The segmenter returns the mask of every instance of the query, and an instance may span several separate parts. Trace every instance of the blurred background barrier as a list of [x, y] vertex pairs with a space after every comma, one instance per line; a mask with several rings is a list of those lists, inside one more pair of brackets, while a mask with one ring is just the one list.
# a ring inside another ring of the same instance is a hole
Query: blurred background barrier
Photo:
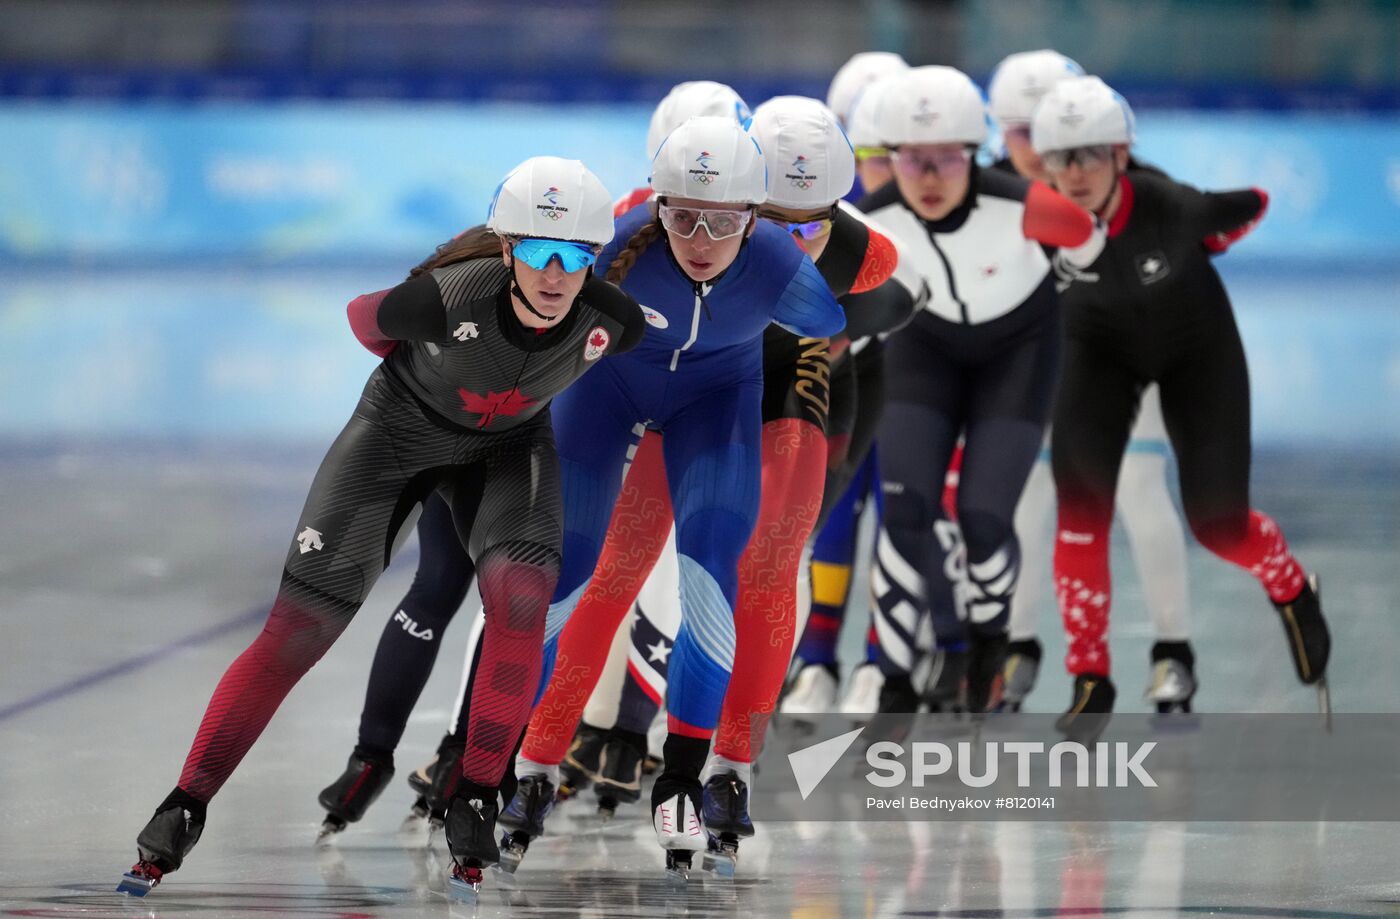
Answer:
[[[7, 103], [0, 109], [0, 234], [0, 259], [11, 261], [87, 259], [139, 262], [175, 258], [345, 261], [367, 257], [414, 259], [463, 227], [483, 221], [490, 196], [506, 171], [526, 155], [538, 152], [572, 155], [588, 163], [616, 195], [645, 182], [648, 166], [643, 147], [650, 106], [381, 103], [350, 106], [326, 103], [178, 106], [169, 103]], [[1184, 180], [1209, 188], [1261, 185], [1272, 195], [1268, 217], [1238, 250], [1241, 255], [1283, 259], [1378, 258], [1400, 254], [1400, 114], [1355, 115], [1148, 110], [1139, 118], [1139, 154]]]

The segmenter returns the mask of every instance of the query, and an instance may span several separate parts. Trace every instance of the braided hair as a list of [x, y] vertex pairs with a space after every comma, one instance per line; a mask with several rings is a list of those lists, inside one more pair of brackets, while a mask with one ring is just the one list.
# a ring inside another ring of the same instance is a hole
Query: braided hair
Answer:
[[616, 285], [620, 285], [643, 252], [661, 235], [662, 229], [661, 223], [656, 217], [656, 205], [653, 203], [648, 205], [652, 210], [654, 219], [637, 230], [608, 266], [604, 280]]

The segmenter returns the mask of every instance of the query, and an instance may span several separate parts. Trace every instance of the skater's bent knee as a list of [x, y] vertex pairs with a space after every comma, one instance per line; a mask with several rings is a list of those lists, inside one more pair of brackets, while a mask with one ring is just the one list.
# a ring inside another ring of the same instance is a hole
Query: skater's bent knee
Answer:
[[959, 524], [967, 549], [969, 560], [975, 562], [989, 558], [1001, 547], [1015, 537], [1011, 519], [994, 513], [970, 508], [965, 510], [959, 507]]
[[1188, 513], [1188, 522], [1193, 534], [1202, 546], [1217, 554], [1228, 554], [1248, 538], [1249, 532], [1249, 519], [1247, 513], [1225, 517], [1215, 516], [1203, 519]]

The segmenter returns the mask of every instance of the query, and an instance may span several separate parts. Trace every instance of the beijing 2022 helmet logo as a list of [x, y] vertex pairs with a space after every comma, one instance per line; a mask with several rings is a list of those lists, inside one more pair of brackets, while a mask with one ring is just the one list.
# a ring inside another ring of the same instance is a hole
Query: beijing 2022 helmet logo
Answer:
[[926, 97], [921, 97], [917, 104], [915, 112], [912, 113], [911, 120], [920, 126], [927, 127], [933, 124], [940, 117], [940, 113], [931, 109], [931, 105], [930, 100]]
[[799, 153], [791, 165], [792, 172], [785, 173], [785, 177], [789, 180], [790, 186], [803, 190], [807, 190], [813, 187], [818, 177], [814, 174], [808, 174], [808, 169], [811, 165], [811, 161]]
[[710, 168], [714, 155], [706, 151], [703, 151], [694, 159], [699, 168], [692, 168], [688, 170], [690, 180], [704, 186], [711, 185], [720, 174], [717, 170]]
[[552, 221], [559, 221], [568, 213], [569, 208], [559, 205], [559, 199], [562, 193], [558, 187], [550, 186], [541, 196], [546, 203], [536, 205], [536, 209], [544, 216]]

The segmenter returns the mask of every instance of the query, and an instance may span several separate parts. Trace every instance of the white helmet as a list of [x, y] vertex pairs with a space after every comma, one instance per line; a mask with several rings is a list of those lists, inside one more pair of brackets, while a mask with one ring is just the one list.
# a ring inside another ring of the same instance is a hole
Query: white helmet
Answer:
[[754, 111], [751, 131], [766, 157], [771, 181], [767, 202], [785, 208], [808, 210], [829, 206], [844, 196], [853, 186], [855, 174], [854, 152], [833, 111], [818, 100], [799, 96], [779, 96], [764, 102]]
[[1085, 75], [1082, 66], [1057, 51], [1043, 50], [1014, 53], [1002, 60], [993, 73], [988, 89], [989, 105], [992, 116], [1001, 125], [1011, 123], [1028, 124], [1036, 104], [1055, 84], [1065, 79]]
[[908, 65], [900, 55], [890, 52], [860, 52], [851, 57], [836, 73], [829, 88], [826, 102], [828, 106], [847, 127], [851, 124], [851, 108], [857, 98], [868, 85], [881, 77], [909, 69]]
[[550, 238], [606, 245], [614, 236], [613, 200], [600, 180], [579, 161], [549, 156], [537, 156], [526, 160], [509, 173], [498, 188], [491, 204], [486, 227], [501, 236]]
[[1132, 144], [1135, 139], [1135, 119], [1128, 103], [1097, 76], [1083, 76], [1058, 82], [1042, 99], [1032, 115], [1032, 145], [1038, 153], [1107, 144]]
[[749, 107], [734, 89], [724, 84], [711, 81], [689, 81], [675, 85], [653, 112], [647, 136], [647, 156], [652, 158], [667, 136], [689, 118], [697, 116], [731, 116], [742, 124], [752, 116]]
[[846, 123], [848, 136], [852, 144], [857, 147], [879, 147], [883, 145], [883, 140], [877, 127], [875, 119], [880, 107], [880, 98], [897, 83], [898, 74], [885, 74], [866, 86], [853, 101]]
[[882, 92], [874, 122], [883, 146], [896, 146], [904, 144], [981, 144], [987, 137], [986, 113], [980, 90], [967, 75], [952, 67], [933, 65], [913, 68], [895, 78], [890, 88]]
[[764, 156], [757, 142], [734, 118], [722, 116], [702, 116], [689, 119], [667, 137], [653, 159], [650, 182], [654, 195], [702, 199], [709, 202], [761, 204], [766, 200], [768, 185]]

